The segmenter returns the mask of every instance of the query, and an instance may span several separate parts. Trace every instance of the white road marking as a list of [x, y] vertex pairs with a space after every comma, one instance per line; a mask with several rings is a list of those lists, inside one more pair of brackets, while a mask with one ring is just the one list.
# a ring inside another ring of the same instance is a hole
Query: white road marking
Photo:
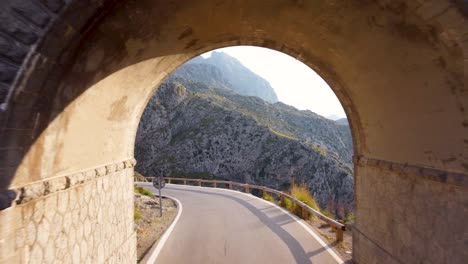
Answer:
[[156, 260], [170, 235], [178, 221], [181, 215], [183, 208], [182, 204], [179, 200], [175, 198], [170, 196], [164, 195], [164, 196], [169, 198], [172, 199], [177, 202], [178, 212], [174, 220], [158, 242], [158, 243], [154, 251], [151, 252], [151, 255], [146, 263], [151, 263], [151, 264], [155, 263]]

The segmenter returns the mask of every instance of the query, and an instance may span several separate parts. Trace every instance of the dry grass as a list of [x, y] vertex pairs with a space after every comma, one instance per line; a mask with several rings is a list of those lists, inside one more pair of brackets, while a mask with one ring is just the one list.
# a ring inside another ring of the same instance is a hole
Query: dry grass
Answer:
[[269, 202], [273, 202], [274, 203], [275, 201], [272, 195], [271, 195], [267, 193], [266, 192], [263, 196], [263, 199], [269, 201]]
[[[291, 196], [302, 202], [306, 204], [315, 210], [320, 211], [320, 209], [317, 204], [306, 185], [302, 185], [292, 184], [290, 191]], [[303, 215], [302, 208], [294, 203], [288, 198], [283, 198], [280, 205], [296, 215], [307, 220], [311, 218], [311, 214]]]
[[309, 191], [308, 187], [305, 185], [301, 185], [293, 184], [291, 188], [291, 195], [300, 201], [306, 204], [312, 208], [316, 210], [320, 210], [316, 202]]
[[134, 221], [136, 221], [140, 219], [141, 219], [141, 213], [136, 209], [138, 208], [134, 208]]
[[281, 201], [280, 205], [288, 210], [288, 211], [293, 212], [295, 207], [295, 205], [290, 199], [286, 198], [285, 198]]
[[134, 192], [143, 195], [153, 198], [155, 197], [150, 191], [142, 187], [136, 186], [134, 188]]

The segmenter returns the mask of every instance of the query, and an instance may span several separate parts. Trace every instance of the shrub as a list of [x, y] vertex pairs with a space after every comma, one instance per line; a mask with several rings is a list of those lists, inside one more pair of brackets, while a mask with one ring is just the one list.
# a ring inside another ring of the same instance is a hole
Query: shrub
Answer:
[[330, 218], [334, 219], [334, 216], [331, 214], [333, 213], [331, 213], [327, 210], [320, 210], [322, 214]]
[[[316, 210], [320, 210], [317, 204], [312, 196], [309, 191], [306, 185], [302, 185], [292, 184], [291, 187], [290, 192], [291, 196], [304, 203]], [[302, 218], [305, 218], [306, 220], [310, 218], [310, 214], [308, 213], [305, 217], [302, 212], [302, 207], [298, 206], [289, 199], [285, 198], [284, 198], [280, 204], [280, 205], [288, 210], [294, 214]]]
[[343, 219], [343, 221], [345, 224], [354, 223], [355, 221], [355, 215], [353, 213], [349, 213], [348, 215], [347, 213]]
[[320, 210], [316, 202], [310, 193], [308, 187], [305, 185], [301, 185], [293, 184], [291, 188], [291, 194], [293, 197], [306, 204], [312, 208], [316, 210]]
[[134, 192], [143, 195], [153, 198], [155, 197], [154, 194], [153, 194], [148, 190], [142, 187], [136, 186], [134, 188]]
[[140, 219], [142, 218], [140, 217], [142, 217], [140, 213], [137, 209], [138, 208], [134, 208], [134, 221], [136, 221]]
[[263, 194], [263, 199], [271, 202], [274, 202], [274, 198], [269, 194], [267, 193], [266, 192], [264, 196]]
[[290, 211], [293, 212], [295, 205], [290, 199], [286, 198], [285, 198], [281, 201], [280, 205]]

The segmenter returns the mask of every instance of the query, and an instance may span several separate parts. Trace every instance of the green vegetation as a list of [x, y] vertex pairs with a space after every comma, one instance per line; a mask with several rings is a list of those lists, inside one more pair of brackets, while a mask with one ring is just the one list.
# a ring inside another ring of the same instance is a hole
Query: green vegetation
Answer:
[[268, 137], [266, 141], [266, 144], [269, 145], [273, 144], [277, 142], [277, 139], [273, 137]]
[[280, 204], [280, 205], [288, 210], [288, 211], [293, 212], [294, 210], [295, 204], [289, 199], [287, 198], [283, 198]]
[[135, 171], [134, 174], [135, 180], [138, 181], [146, 181], [146, 178], [142, 175], [139, 173]]
[[343, 219], [343, 221], [345, 224], [354, 223], [355, 221], [355, 215], [353, 213], [349, 213], [348, 215], [347, 213]]
[[214, 123], [215, 121], [215, 119], [214, 118], [206, 117], [202, 119], [201, 122], [201, 126], [203, 127], [207, 127]]
[[317, 146], [313, 146], [313, 149], [319, 152], [322, 156], [326, 157], [327, 155], [327, 150], [325, 148], [318, 145]]
[[141, 213], [136, 209], [138, 208], [134, 208], [134, 221], [138, 221], [137, 220], [141, 219], [142, 215], [141, 217]]
[[136, 186], [134, 188], [134, 192], [143, 195], [153, 198], [155, 197], [150, 191], [142, 187]]
[[[302, 185], [292, 184], [290, 189], [290, 193], [293, 197], [309, 206], [314, 209], [320, 211], [320, 209], [317, 204], [315, 200], [310, 193], [306, 185]], [[304, 217], [302, 214], [302, 209], [300, 206], [296, 206], [290, 199], [286, 198], [285, 198], [280, 202], [280, 206], [284, 207], [284, 208], [300, 217]], [[307, 216], [306, 219], [307, 219], [311, 216]], [[333, 216], [328, 216], [331, 217]]]
[[297, 138], [281, 133], [277, 131], [276, 131], [270, 127], [268, 127], [271, 132], [280, 137], [286, 138], [292, 140], [298, 140]]
[[326, 216], [330, 218], [334, 219], [334, 216], [331, 214], [333, 213], [331, 213], [327, 210], [320, 210], [321, 213]]
[[293, 184], [290, 191], [292, 196], [316, 210], [320, 210], [315, 200], [310, 193], [308, 187], [305, 185], [301, 185]]
[[266, 192], [263, 196], [263, 199], [274, 203], [275, 201], [272, 195], [271, 195], [267, 193]]
[[185, 87], [182, 83], [176, 81], [175, 83], [174, 81], [174, 85], [176, 89], [178, 94], [180, 94], [187, 89]]

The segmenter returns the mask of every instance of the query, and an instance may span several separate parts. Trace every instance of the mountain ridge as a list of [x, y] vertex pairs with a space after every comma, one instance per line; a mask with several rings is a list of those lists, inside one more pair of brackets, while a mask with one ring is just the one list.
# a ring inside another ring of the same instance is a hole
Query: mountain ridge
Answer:
[[[229, 180], [259, 184], [285, 191], [291, 183], [299, 183], [307, 185], [321, 206], [339, 215], [343, 211], [352, 211], [354, 206], [353, 169], [351, 164], [352, 152], [352, 142], [350, 133], [348, 128], [307, 110], [301, 111], [280, 102], [270, 103], [254, 96], [244, 96], [238, 94], [227, 86], [226, 79], [219, 69], [197, 63], [190, 63], [181, 67], [161, 85], [151, 99], [142, 116], [136, 139], [135, 157], [138, 161], [137, 170], [145, 175], [156, 175], [161, 173], [172, 176], [193, 177], [217, 177]], [[211, 71], [214, 75], [206, 75]]]
[[[268, 81], [248, 68], [243, 65], [240, 61], [224, 52], [213, 51], [210, 57], [206, 58], [199, 56], [191, 60], [175, 71], [175, 75], [185, 75], [178, 72], [180, 68], [182, 70], [187, 70], [187, 68], [194, 64], [207, 64], [216, 67], [225, 79], [224, 86], [231, 89], [239, 94], [249, 96], [256, 96], [268, 102], [273, 103], [278, 102], [278, 97]], [[193, 76], [196, 80], [199, 78]], [[206, 77], [202, 77], [205, 79], [210, 79]]]

